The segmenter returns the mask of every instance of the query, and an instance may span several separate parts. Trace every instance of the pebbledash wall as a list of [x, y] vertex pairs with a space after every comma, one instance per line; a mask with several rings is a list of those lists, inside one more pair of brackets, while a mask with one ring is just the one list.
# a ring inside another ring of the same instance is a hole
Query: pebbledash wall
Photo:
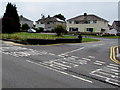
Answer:
[[93, 14], [90, 14], [84, 13], [84, 15], [80, 15], [67, 20], [67, 31], [73, 31], [88, 32], [94, 32], [103, 33], [107, 33], [109, 31], [108, 22], [110, 22], [100, 17]]
[[68, 22], [67, 23], [67, 30], [68, 32], [70, 27], [74, 28], [78, 28], [78, 31], [83, 32], [88, 32], [86, 31], [88, 27], [89, 28], [93, 28], [93, 32], [101, 32], [101, 29], [106, 29], [105, 33], [107, 33], [109, 30], [108, 23], [106, 22], [100, 21], [96, 21], [98, 22], [94, 24], [94, 22], [93, 24], [91, 20], [90, 24], [74, 24], [74, 21], [72, 21], [71, 24]]

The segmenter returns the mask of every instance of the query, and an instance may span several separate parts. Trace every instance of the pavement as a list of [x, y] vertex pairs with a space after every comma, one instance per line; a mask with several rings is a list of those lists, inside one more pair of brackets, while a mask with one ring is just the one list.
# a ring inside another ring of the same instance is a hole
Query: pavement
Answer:
[[2, 41], [2, 47], [0, 48], [2, 52], [2, 65], [3, 65], [2, 69], [3, 69], [2, 75], [3, 88], [114, 88], [112, 89], [117, 88], [120, 86], [119, 75], [119, 63], [113, 62], [115, 61], [110, 58], [114, 59], [113, 51], [114, 52], [112, 47], [117, 45], [117, 39], [102, 39], [102, 41], [98, 42], [85, 43], [73, 44], [61, 44], [45, 46], [33, 45], [19, 45], [11, 43], [6, 42]]

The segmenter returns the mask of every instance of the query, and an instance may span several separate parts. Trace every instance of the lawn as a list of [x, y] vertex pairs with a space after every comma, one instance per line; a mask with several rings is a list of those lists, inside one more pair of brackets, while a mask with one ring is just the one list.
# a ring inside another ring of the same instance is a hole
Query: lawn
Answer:
[[[63, 38], [77, 38], [73, 36], [67, 36], [63, 35], [59, 37], [58, 37], [54, 35], [43, 34], [37, 33], [28, 33], [22, 32], [20, 33], [6, 34], [1, 34], [3, 39], [10, 39], [20, 41], [24, 41], [31, 38], [38, 39], [50, 39]], [[99, 41], [100, 40], [88, 38], [83, 38], [82, 41], [83, 42], [95, 41]]]
[[82, 42], [90, 42], [95, 41], [99, 41], [101, 40], [89, 38], [82, 38]]

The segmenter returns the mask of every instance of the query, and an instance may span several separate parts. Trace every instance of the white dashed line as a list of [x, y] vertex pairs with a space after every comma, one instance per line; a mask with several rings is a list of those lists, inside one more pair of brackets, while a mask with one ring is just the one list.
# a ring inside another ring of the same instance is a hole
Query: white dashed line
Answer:
[[115, 64], [108, 64], [114, 66], [119, 67], [119, 65]]
[[107, 67], [115, 69], [120, 69], [117, 67], [112, 67], [114, 66], [107, 65]]
[[93, 56], [88, 56], [90, 58], [94, 58], [92, 59], [96, 58]]
[[84, 47], [74, 50], [64, 53], [63, 53], [59, 55], [65, 55], [71, 53], [84, 49]]
[[98, 63], [105, 64], [105, 62], [99, 61], [95, 61]]
[[57, 62], [53, 62], [53, 64], [56, 64], [64, 67], [71, 68], [71, 66], [65, 65]]
[[91, 46], [97, 46], [106, 45], [104, 44], [96, 44], [94, 45]]
[[47, 54], [51, 55], [55, 55], [56, 54], [50, 53]]
[[99, 65], [100, 65], [100, 66], [104, 64], [94, 62], [94, 64]]
[[74, 58], [78, 58], [80, 57], [74, 56], [70, 56]]
[[88, 61], [91, 61], [91, 59], [85, 58], [81, 58]]

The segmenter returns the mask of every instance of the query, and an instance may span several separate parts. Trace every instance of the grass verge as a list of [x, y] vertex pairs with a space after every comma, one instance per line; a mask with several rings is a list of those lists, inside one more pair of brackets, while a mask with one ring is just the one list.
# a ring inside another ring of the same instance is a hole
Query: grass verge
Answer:
[[[22, 33], [18, 33], [6, 34], [0, 34], [2, 39], [10, 39], [18, 41], [27, 41], [25, 40], [33, 38], [36, 39], [50, 39], [63, 38], [77, 38], [73, 36], [67, 36], [63, 35], [59, 37], [58, 37], [54, 35], [43, 34], [37, 33], [30, 33], [20, 32]], [[88, 38], [83, 38], [82, 41], [83, 42], [97, 41], [98, 41], [100, 40]]]
[[99, 41], [101, 40], [89, 38], [82, 38], [82, 42], [90, 42], [95, 41]]

